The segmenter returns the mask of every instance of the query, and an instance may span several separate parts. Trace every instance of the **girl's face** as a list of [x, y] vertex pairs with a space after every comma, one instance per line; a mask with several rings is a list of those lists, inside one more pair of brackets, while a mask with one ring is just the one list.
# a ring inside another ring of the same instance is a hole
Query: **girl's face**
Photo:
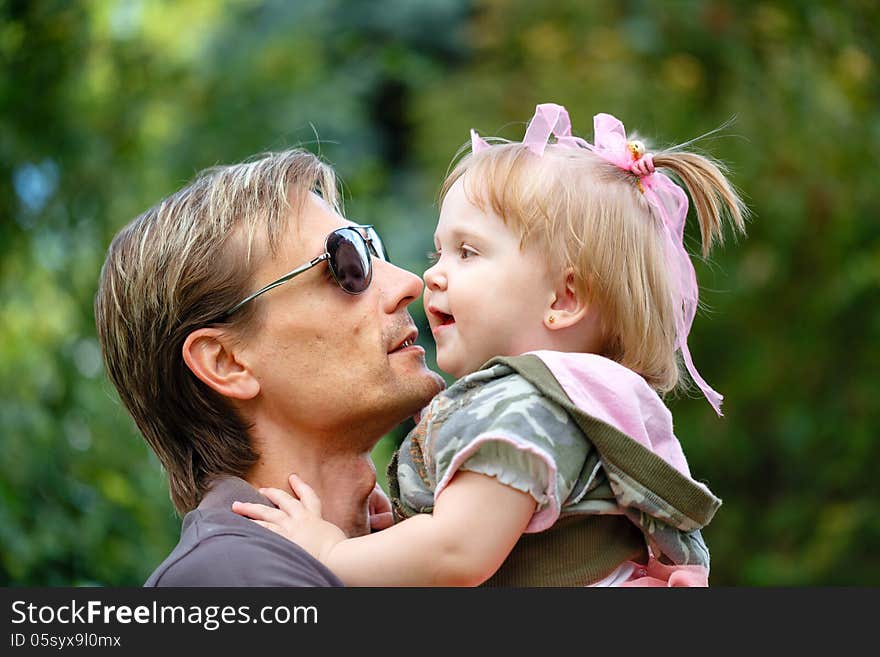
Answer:
[[473, 372], [492, 357], [518, 355], [527, 351], [548, 347], [548, 333], [542, 322], [554, 299], [554, 291], [549, 279], [546, 259], [534, 249], [519, 250], [520, 240], [495, 213], [485, 213], [467, 200], [461, 177], [445, 196], [435, 234], [436, 262], [425, 273], [424, 307], [437, 345], [437, 365], [455, 378]]

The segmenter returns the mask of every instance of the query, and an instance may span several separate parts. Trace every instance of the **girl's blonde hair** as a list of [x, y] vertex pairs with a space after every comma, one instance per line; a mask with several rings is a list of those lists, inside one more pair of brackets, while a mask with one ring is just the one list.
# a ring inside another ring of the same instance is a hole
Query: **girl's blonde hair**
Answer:
[[[672, 279], [664, 246], [662, 218], [657, 216], [641, 191], [637, 176], [606, 161], [588, 149], [549, 144], [541, 157], [535, 154], [524, 144], [504, 142], [465, 156], [444, 181], [440, 194], [440, 202], [456, 180], [463, 179], [466, 195], [479, 209], [496, 213], [520, 238], [521, 247], [539, 247], [558, 271], [573, 270], [577, 289], [599, 307], [604, 337], [602, 354], [641, 374], [659, 393], [673, 390], [681, 380], [676, 352], [676, 329]], [[722, 220], [726, 216], [737, 231], [744, 233], [745, 206], [723, 172], [723, 165], [704, 156], [670, 149], [653, 155], [654, 166], [678, 177], [689, 194], [701, 229], [703, 257], [708, 255], [714, 243], [723, 243]]]

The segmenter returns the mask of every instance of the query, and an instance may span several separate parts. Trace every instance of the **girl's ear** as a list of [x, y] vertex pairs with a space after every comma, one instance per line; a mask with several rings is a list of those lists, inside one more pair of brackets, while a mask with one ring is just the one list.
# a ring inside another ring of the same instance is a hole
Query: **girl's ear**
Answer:
[[586, 316], [590, 308], [587, 291], [580, 291], [575, 283], [575, 276], [572, 268], [567, 268], [558, 279], [553, 292], [553, 296], [544, 317], [544, 326], [550, 330], [557, 330], [574, 326], [580, 323]]
[[235, 399], [245, 400], [254, 398], [260, 391], [260, 384], [249, 368], [239, 357], [236, 351], [235, 344], [225, 332], [215, 328], [202, 328], [194, 331], [187, 336], [182, 349], [182, 354], [185, 362], [194, 375], [211, 388], [223, 396]]

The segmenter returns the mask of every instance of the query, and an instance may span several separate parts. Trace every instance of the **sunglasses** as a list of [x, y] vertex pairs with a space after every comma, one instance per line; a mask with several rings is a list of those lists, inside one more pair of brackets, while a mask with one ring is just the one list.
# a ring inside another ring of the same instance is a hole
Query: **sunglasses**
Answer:
[[388, 261], [387, 252], [379, 235], [372, 225], [358, 225], [336, 229], [327, 235], [323, 253], [272, 282], [245, 298], [225, 313], [224, 317], [231, 315], [253, 299], [305, 272], [326, 260], [333, 278], [344, 292], [354, 295], [361, 294], [369, 287], [372, 277], [372, 256]]

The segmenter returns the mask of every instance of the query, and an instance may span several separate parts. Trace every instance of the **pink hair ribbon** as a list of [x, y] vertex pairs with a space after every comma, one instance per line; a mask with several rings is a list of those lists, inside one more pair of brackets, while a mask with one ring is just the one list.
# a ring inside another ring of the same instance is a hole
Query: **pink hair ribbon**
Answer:
[[490, 147], [490, 144], [483, 139], [474, 129], [470, 129], [471, 143], [471, 149], [473, 153], [478, 153]]
[[[687, 340], [698, 306], [698, 285], [694, 267], [683, 241], [688, 202], [686, 193], [667, 176], [654, 170], [652, 155], [644, 152], [644, 146], [639, 142], [628, 141], [623, 123], [610, 114], [601, 113], [594, 116], [594, 144], [572, 135], [568, 111], [562, 106], [548, 102], [537, 106], [522, 143], [537, 155], [542, 156], [551, 135], [556, 138], [556, 143], [566, 146], [587, 148], [606, 161], [637, 176], [640, 189], [658, 217], [662, 220], [666, 255], [673, 285], [676, 333], [675, 349], [680, 350], [689, 375], [720, 417], [723, 396], [709, 386], [696, 369], [687, 344]], [[490, 146], [472, 129], [472, 150], [476, 153]]]
[[649, 203], [662, 221], [668, 263], [672, 276], [675, 297], [676, 349], [680, 349], [689, 375], [702, 392], [718, 415], [722, 416], [721, 407], [723, 396], [709, 386], [696, 369], [686, 342], [698, 307], [698, 286], [694, 267], [684, 245], [684, 229], [688, 208], [688, 199], [683, 189], [662, 173], [654, 171], [652, 156], [643, 152], [638, 156], [638, 144], [627, 140], [623, 124], [612, 115], [601, 113], [594, 117], [594, 144], [586, 146], [603, 159], [627, 171], [633, 172], [639, 176], [640, 187]]
[[[535, 155], [542, 156], [550, 137], [555, 137], [557, 143], [572, 147], [589, 147], [588, 143], [582, 139], [572, 135], [569, 114], [563, 106], [551, 103], [537, 105], [535, 114], [528, 127], [522, 143], [528, 147]], [[489, 148], [490, 144], [483, 139], [476, 131], [471, 129], [471, 140], [472, 152], [477, 153]]]

